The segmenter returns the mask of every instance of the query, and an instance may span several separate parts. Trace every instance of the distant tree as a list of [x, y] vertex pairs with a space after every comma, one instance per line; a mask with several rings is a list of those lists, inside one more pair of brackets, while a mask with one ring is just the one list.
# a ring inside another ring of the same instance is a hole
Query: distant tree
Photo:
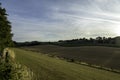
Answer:
[[8, 20], [7, 17], [8, 15], [6, 13], [6, 9], [1, 7], [1, 2], [0, 4], [0, 53], [2, 53], [3, 49], [7, 47], [9, 47], [13, 45], [12, 38], [13, 34], [11, 32], [11, 24]]
[[107, 38], [105, 37], [103, 37], [103, 43], [106, 43]]
[[96, 37], [97, 44], [98, 43], [103, 43], [103, 41], [102, 37]]
[[92, 45], [93, 44], [95, 40], [92, 38], [90, 38], [89, 41]]

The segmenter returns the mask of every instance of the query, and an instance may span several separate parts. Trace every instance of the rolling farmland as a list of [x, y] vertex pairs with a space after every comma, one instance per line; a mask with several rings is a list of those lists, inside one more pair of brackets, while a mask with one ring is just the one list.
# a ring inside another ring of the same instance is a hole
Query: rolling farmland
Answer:
[[81, 65], [73, 63], [67, 62], [65, 60], [61, 60], [57, 58], [53, 58], [43, 54], [35, 52], [28, 51], [20, 49], [16, 49], [15, 47], [14, 51], [16, 55], [16, 58], [15, 58], [17, 62], [22, 63], [20, 64], [25, 65], [32, 70], [35, 75], [35, 77], [34, 75], [35, 80], [118, 80], [120, 79], [120, 75], [118, 74], [107, 71], [102, 70], [93, 68], [86, 66]]
[[120, 48], [109, 47], [95, 46], [91, 46], [75, 47], [65, 47], [50, 45], [39, 45], [37, 46], [23, 47], [23, 49], [31, 50], [36, 52], [40, 52], [45, 54], [49, 54], [54, 56], [63, 57], [69, 59], [73, 59], [77, 61], [80, 61], [85, 62], [91, 64], [102, 66], [105, 66], [106, 67], [120, 70]]

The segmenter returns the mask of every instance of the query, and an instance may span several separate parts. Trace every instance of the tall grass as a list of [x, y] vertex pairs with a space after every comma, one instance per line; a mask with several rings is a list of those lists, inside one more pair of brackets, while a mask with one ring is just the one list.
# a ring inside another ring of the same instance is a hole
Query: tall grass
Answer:
[[33, 74], [31, 70], [25, 66], [22, 65], [18, 63], [16, 63], [15, 59], [14, 61], [15, 56], [14, 52], [11, 50], [7, 48], [6, 48], [3, 53], [1, 57], [0, 58], [0, 80], [34, 80], [32, 78]]

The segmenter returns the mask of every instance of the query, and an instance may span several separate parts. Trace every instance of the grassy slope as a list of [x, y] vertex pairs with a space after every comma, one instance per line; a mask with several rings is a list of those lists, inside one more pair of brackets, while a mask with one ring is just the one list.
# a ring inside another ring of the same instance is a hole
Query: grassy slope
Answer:
[[33, 70], [33, 71], [36, 75], [37, 80], [118, 80], [120, 79], [120, 75], [114, 73], [101, 70], [99, 70], [85, 66], [77, 64], [67, 62], [63, 60], [60, 60], [56, 58], [49, 57], [45, 55], [36, 53], [35, 52], [27, 51], [19, 49], [14, 49], [14, 50], [16, 54], [16, 60], [22, 64], [26, 65], [27, 66]]
[[51, 54], [64, 57], [68, 58], [72, 58], [76, 60], [86, 62], [91, 64], [95, 64], [98, 65], [112, 68], [117, 69], [119, 69], [120, 71], [120, 48], [109, 47], [97, 46], [91, 46], [75, 47], [65, 47], [50, 45], [40, 45], [36, 46], [26, 47], [23, 47], [27, 49], [36, 51], [44, 53]]

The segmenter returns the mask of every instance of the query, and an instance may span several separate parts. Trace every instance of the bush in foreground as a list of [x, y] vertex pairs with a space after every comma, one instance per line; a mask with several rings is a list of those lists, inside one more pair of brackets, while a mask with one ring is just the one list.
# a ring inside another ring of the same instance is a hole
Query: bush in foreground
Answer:
[[7, 50], [5, 53], [5, 50], [3, 55], [5, 55], [1, 57], [0, 60], [0, 80], [32, 80], [33, 76], [33, 75], [32, 71], [25, 66], [20, 65], [20, 64], [15, 62], [13, 58], [11, 57], [9, 52], [12, 52], [10, 50], [6, 49]]

